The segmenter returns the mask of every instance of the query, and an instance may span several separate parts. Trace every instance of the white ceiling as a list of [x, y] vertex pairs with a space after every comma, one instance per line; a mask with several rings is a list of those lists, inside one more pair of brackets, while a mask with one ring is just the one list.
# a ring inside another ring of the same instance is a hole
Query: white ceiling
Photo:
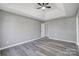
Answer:
[[25, 16], [29, 17], [42, 21], [46, 21], [52, 19], [53, 19], [61, 17], [68, 17], [66, 16], [70, 17], [68, 16], [74, 16], [75, 15], [79, 5], [77, 4], [79, 3], [49, 3], [49, 4], [52, 8], [44, 10], [44, 11], [40, 9], [38, 9], [36, 8], [40, 6], [39, 5], [35, 3], [0, 3], [0, 9], [6, 10], [6, 11], [15, 13]]

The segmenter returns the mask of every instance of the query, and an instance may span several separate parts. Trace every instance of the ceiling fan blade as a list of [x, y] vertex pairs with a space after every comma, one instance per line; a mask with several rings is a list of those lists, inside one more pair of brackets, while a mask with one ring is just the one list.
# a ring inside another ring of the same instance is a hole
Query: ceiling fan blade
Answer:
[[48, 5], [50, 3], [45, 3], [45, 5]]
[[41, 3], [36, 3], [41, 6], [42, 6]]
[[39, 7], [36, 9], [41, 9], [43, 7]]
[[46, 6], [46, 8], [51, 8], [51, 6]]
[[48, 5], [48, 3], [42, 3], [42, 6], [44, 6]]
[[41, 3], [44, 5], [45, 5], [45, 3]]

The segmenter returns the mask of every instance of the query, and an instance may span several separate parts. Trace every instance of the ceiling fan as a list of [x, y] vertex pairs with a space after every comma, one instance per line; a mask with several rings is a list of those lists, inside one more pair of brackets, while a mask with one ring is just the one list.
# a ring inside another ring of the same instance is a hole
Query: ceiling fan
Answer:
[[50, 4], [48, 3], [36, 3], [40, 6], [36, 9], [42, 9], [51, 8], [51, 6], [47, 6]]

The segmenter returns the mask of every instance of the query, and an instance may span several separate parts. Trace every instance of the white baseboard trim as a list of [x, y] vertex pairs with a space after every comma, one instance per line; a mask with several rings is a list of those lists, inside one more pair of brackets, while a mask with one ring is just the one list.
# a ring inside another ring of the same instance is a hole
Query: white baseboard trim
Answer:
[[1, 48], [0, 49], [1, 50], [2, 50], [13, 47], [19, 45], [26, 43], [37, 40], [41, 38], [43, 37], [41, 37], [39, 38], [37, 38], [26, 41], [15, 44], [11, 45]]
[[[59, 41], [67, 42], [77, 44], [76, 42], [75, 42], [64, 40], [59, 39]], [[57, 40], [57, 38], [53, 38], [49, 37], [49, 39]]]
[[[39, 37], [41, 38], [38, 38], [26, 41], [15, 44], [11, 45], [1, 48], [0, 49], [1, 50], [13, 47], [19, 45], [26, 43], [37, 40], [42, 38], [44, 37]], [[79, 44], [78, 44], [75, 42], [64, 40], [58, 40], [61, 41], [68, 42], [76, 44], [79, 46]], [[57, 40], [57, 38], [52, 38], [48, 36], [45, 37], [48, 37], [50, 39]]]

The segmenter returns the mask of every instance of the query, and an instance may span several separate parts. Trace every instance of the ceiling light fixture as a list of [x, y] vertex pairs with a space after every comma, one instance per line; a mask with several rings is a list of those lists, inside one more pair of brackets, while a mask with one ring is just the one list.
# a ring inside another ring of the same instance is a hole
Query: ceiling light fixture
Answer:
[[43, 7], [40, 9], [44, 9], [43, 10], [47, 8]]

